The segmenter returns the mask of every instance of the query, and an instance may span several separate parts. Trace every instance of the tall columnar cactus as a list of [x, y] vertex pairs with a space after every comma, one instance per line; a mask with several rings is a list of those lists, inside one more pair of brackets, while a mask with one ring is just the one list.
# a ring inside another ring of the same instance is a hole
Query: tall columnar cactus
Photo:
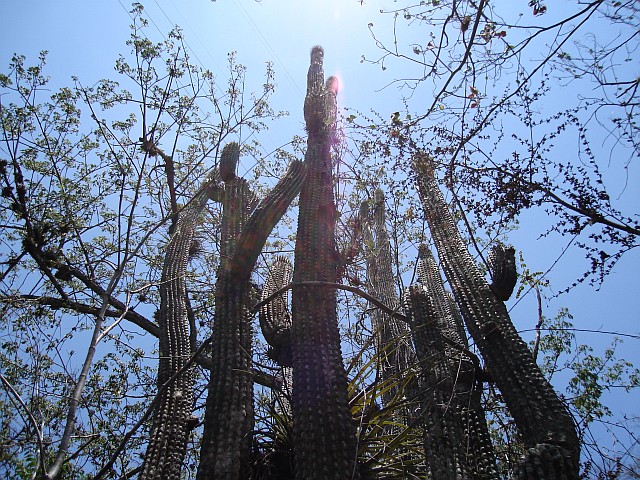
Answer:
[[[293, 385], [291, 331], [291, 315], [288, 304], [289, 298], [289, 291], [285, 291], [261, 307], [259, 314], [259, 319], [262, 333], [270, 347], [268, 353], [271, 358], [277, 362], [281, 369], [276, 376], [278, 387], [277, 397], [281, 408], [289, 414], [291, 413], [290, 401], [293, 390]], [[264, 285], [262, 289], [261, 300], [266, 299], [289, 284], [292, 280], [293, 266], [287, 257], [280, 256], [272, 263]]]
[[409, 317], [421, 373], [421, 403], [424, 420], [424, 444], [426, 459], [433, 479], [489, 479], [498, 478], [495, 459], [483, 410], [480, 403], [481, 387], [476, 376], [477, 370], [470, 356], [463, 353], [469, 349], [462, 322], [444, 287], [438, 268], [429, 249], [423, 245], [419, 248], [418, 276], [420, 284], [408, 288], [405, 297], [405, 312]]
[[[285, 291], [260, 308], [259, 319], [262, 333], [270, 347], [269, 356], [282, 367], [292, 367], [291, 342], [291, 316], [288, 304], [289, 292]], [[292, 279], [293, 268], [288, 258], [280, 255], [271, 265], [262, 290], [261, 300], [265, 300], [290, 283]]]
[[523, 458], [518, 478], [554, 479], [559, 478], [578, 478], [579, 462], [579, 443], [573, 421], [569, 413], [537, 366], [530, 351], [513, 326], [504, 303], [497, 297], [483, 277], [468, 251], [453, 220], [437, 183], [431, 159], [417, 155], [414, 164], [419, 192], [427, 220], [446, 276], [452, 289], [468, 330], [484, 357], [486, 366], [500, 390], [528, 450]]
[[251, 309], [253, 302], [250, 275], [269, 234], [300, 190], [306, 169], [302, 162], [293, 161], [287, 172], [270, 193], [256, 206], [257, 201], [246, 180], [236, 177], [235, 170], [239, 155], [239, 145], [230, 143], [224, 149], [220, 164], [220, 174], [224, 181], [223, 208], [221, 231], [220, 261], [216, 285], [215, 316], [213, 320], [212, 368], [207, 401], [200, 463], [197, 475], [197, 479], [247, 479], [252, 440], [253, 413], [252, 346]]
[[149, 443], [143, 464], [141, 479], [180, 479], [180, 472], [186, 452], [186, 447], [189, 433], [195, 419], [191, 414], [193, 406], [193, 373], [190, 368], [179, 373], [185, 366], [191, 355], [190, 331], [187, 311], [186, 272], [190, 247], [192, 243], [197, 221], [209, 198], [216, 199], [221, 191], [220, 178], [215, 174], [200, 188], [191, 201], [179, 212], [166, 251], [160, 286], [160, 307], [157, 317], [160, 334], [159, 339], [159, 355], [158, 386], [161, 387], [175, 375], [178, 375], [160, 394], [154, 415]]
[[[347, 397], [347, 380], [342, 361], [337, 315], [337, 297], [334, 289], [306, 285], [294, 288], [292, 295], [292, 322], [293, 382], [294, 388], [292, 405], [294, 420], [295, 478], [307, 480], [323, 479], [330, 480], [359, 478], [356, 461], [355, 427], [351, 417]], [[312, 281], [335, 282], [338, 257], [335, 238], [336, 209], [333, 192], [333, 167], [331, 159], [331, 146], [335, 135], [337, 79], [329, 78], [325, 87], [324, 80], [322, 47], [313, 47], [311, 54], [311, 63], [308, 73], [304, 113], [308, 135], [306, 156], [307, 177], [301, 191], [294, 268], [294, 283]]]
[[[393, 275], [393, 262], [390, 242], [386, 227], [386, 212], [384, 198], [384, 194], [381, 189], [376, 189], [374, 196], [374, 205], [372, 210], [367, 207], [367, 202], [363, 203], [360, 212], [363, 241], [365, 252], [367, 271], [367, 289], [370, 294], [392, 309], [400, 308], [400, 301]], [[382, 362], [381, 379], [384, 383], [393, 379], [398, 379], [405, 375], [415, 363], [415, 355], [412, 347], [407, 324], [392, 317], [378, 308], [372, 311], [372, 323], [378, 337], [377, 348]], [[387, 389], [383, 395], [382, 402], [386, 405], [397, 395], [398, 387]]]

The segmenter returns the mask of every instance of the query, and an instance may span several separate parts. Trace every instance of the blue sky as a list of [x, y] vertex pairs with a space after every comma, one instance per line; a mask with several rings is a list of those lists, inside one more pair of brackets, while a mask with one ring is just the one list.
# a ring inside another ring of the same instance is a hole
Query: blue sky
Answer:
[[[382, 35], [390, 35], [390, 17], [380, 17], [379, 11], [388, 1], [327, 0], [323, 1], [264, 0], [260, 3], [246, 0], [155, 0], [144, 3], [156, 41], [176, 23], [182, 27], [195, 60], [224, 80], [227, 51], [238, 51], [238, 61], [248, 67], [248, 77], [255, 75], [257, 89], [262, 79], [265, 62], [273, 60], [278, 88], [272, 102], [276, 110], [288, 110], [292, 116], [279, 122], [261, 139], [266, 153], [289, 141], [292, 135], [303, 134], [302, 108], [309, 51], [314, 44], [325, 47], [325, 71], [327, 75], [336, 74], [341, 79], [340, 104], [365, 111], [373, 108], [387, 116], [398, 109], [400, 94], [394, 86], [379, 91], [401, 73], [397, 69], [382, 70], [377, 66], [360, 62], [362, 54], [372, 59], [378, 52], [366, 26], [371, 21]], [[84, 84], [91, 85], [101, 78], [114, 77], [113, 66], [118, 53], [128, 50], [124, 43], [129, 38], [130, 5], [123, 0], [90, 0], [46, 1], [24, 0], [20, 2], [5, 1], [0, 19], [0, 63], [5, 69], [14, 51], [34, 60], [39, 50], [49, 50], [47, 72], [56, 87], [68, 84], [73, 74]], [[624, 257], [599, 290], [584, 284], [545, 305], [545, 312], [552, 317], [560, 306], [567, 306], [572, 311], [576, 328], [639, 334], [640, 299], [639, 288], [640, 254], [636, 250]], [[537, 239], [544, 214], [539, 212], [524, 217], [521, 230], [513, 233], [510, 240], [519, 249], [524, 250], [532, 269], [545, 271], [554, 264], [568, 240], [555, 238]], [[582, 253], [576, 252], [563, 256], [550, 274], [552, 285], [560, 289], [570, 284], [581, 271]], [[530, 294], [513, 309], [512, 316], [519, 329], [533, 328], [536, 322], [535, 296]], [[578, 333], [578, 342], [592, 344], [599, 354], [613, 338], [604, 334]], [[625, 339], [625, 344], [618, 348], [622, 357], [640, 366], [639, 340]], [[624, 193], [628, 205], [640, 205], [640, 188], [632, 182]], [[630, 413], [635, 413], [629, 406], [630, 397], [621, 397], [614, 406]], [[424, 104], [431, 100], [425, 95]]]

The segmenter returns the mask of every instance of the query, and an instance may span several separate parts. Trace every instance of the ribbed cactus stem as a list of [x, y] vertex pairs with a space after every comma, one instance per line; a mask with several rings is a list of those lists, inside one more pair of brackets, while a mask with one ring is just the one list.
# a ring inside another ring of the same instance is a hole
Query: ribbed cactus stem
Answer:
[[[278, 388], [274, 393], [282, 410], [291, 416], [291, 407], [290, 400], [293, 389], [292, 354], [291, 343], [291, 314], [289, 308], [289, 291], [285, 291], [260, 308], [259, 319], [262, 333], [270, 347], [268, 353], [269, 357], [278, 363], [281, 369], [277, 374]], [[261, 301], [266, 299], [290, 283], [292, 279], [293, 266], [287, 257], [279, 256], [271, 265], [262, 290]]]
[[[393, 260], [391, 245], [386, 226], [386, 211], [384, 194], [381, 189], [376, 189], [374, 196], [374, 202], [373, 209], [368, 208], [368, 201], [361, 204], [360, 212], [367, 270], [367, 290], [371, 295], [390, 307], [395, 309], [400, 307], [400, 300], [398, 295], [393, 272]], [[408, 372], [409, 368], [415, 364], [415, 357], [411, 343], [408, 326], [379, 309], [374, 309], [371, 314], [372, 324], [377, 336], [377, 348], [381, 363], [381, 379], [383, 383], [393, 379], [399, 379]], [[382, 396], [383, 404], [387, 405], [398, 394], [398, 387], [394, 387], [387, 390]]]
[[[292, 405], [294, 421], [295, 474], [297, 479], [314, 480], [359, 479], [356, 461], [355, 428], [350, 413], [347, 397], [347, 381], [342, 358], [338, 325], [336, 290], [301, 285], [292, 291], [292, 340], [294, 375], [293, 382], [294, 388]], [[308, 135], [306, 156], [307, 176], [301, 191], [294, 266], [294, 282], [319, 281], [335, 283], [338, 257], [335, 239], [336, 210], [333, 193], [333, 167], [331, 157], [331, 145], [335, 137], [336, 83], [332, 78], [325, 87], [323, 79], [323, 49], [314, 46], [307, 78], [307, 93], [304, 106], [304, 114]]]
[[465, 434], [460, 418], [459, 406], [453, 393], [455, 378], [451, 376], [437, 320], [436, 307], [423, 285], [413, 285], [405, 291], [404, 302], [405, 312], [411, 320], [412, 331], [420, 372], [419, 396], [424, 432], [423, 437], [425, 456], [431, 478], [438, 480], [456, 479], [458, 471], [465, 474], [464, 455], [460, 455], [459, 448], [464, 446]]
[[[281, 366], [290, 367], [292, 362], [291, 353], [291, 316], [288, 304], [290, 291], [286, 291], [261, 307], [259, 314], [259, 320], [262, 332], [271, 349], [270, 356]], [[293, 266], [287, 257], [279, 256], [271, 265], [262, 290], [261, 301], [267, 298], [290, 283], [292, 278]]]
[[231, 182], [236, 176], [235, 172], [236, 170], [240, 154], [240, 145], [234, 142], [231, 142], [224, 147], [220, 157], [219, 170], [220, 178], [225, 182]]
[[[250, 280], [251, 272], [269, 234], [300, 190], [305, 172], [301, 162], [293, 162], [288, 171], [256, 208], [257, 201], [246, 180], [228, 174], [223, 197], [223, 212], [221, 230], [221, 256], [216, 285], [215, 317], [213, 321], [212, 362], [211, 378], [207, 402], [200, 463], [197, 475], [197, 479], [243, 480], [248, 477], [252, 442], [253, 416], [252, 339], [252, 306], [254, 302]], [[235, 156], [239, 155], [239, 148], [233, 145], [223, 150], [223, 156], [230, 150]], [[229, 164], [237, 164], [237, 157], [234, 162], [226, 158]]]
[[[159, 342], [159, 360], [158, 383], [159, 387], [185, 366], [192, 353], [188, 315], [186, 284], [185, 279], [190, 247], [192, 243], [198, 218], [203, 210], [209, 197], [221, 187], [214, 174], [199, 190], [193, 198], [178, 214], [177, 222], [167, 246], [159, 290], [160, 294], [160, 308], [158, 314], [158, 322], [160, 331]], [[189, 434], [195, 420], [191, 415], [193, 404], [193, 373], [191, 369], [187, 369], [176, 378], [160, 395], [157, 409], [154, 414], [149, 444], [146, 452], [140, 477], [145, 480], [156, 479], [179, 480]]]
[[474, 479], [498, 479], [495, 457], [489, 435], [484, 412], [480, 403], [481, 387], [476, 377], [476, 368], [469, 356], [461, 353], [468, 349], [468, 342], [457, 308], [446, 291], [437, 265], [427, 245], [421, 245], [419, 249], [418, 276], [421, 285], [412, 287], [408, 292], [405, 311], [410, 316], [413, 338], [421, 367], [422, 397], [426, 423], [424, 442], [426, 456], [433, 479], [465, 478]]
[[421, 156], [415, 156], [414, 164], [419, 192], [427, 221], [446, 275], [469, 332], [480, 349], [486, 365], [501, 392], [525, 444], [529, 449], [522, 465], [531, 465], [542, 462], [537, 471], [540, 475], [535, 478], [578, 478], [579, 442], [571, 416], [535, 363], [530, 351], [513, 326], [504, 303], [497, 298], [475, 264], [464, 243], [449, 211], [443, 196], [437, 184], [431, 159]]
[[427, 245], [421, 244], [418, 249], [419, 255], [417, 266], [418, 281], [425, 286], [429, 295], [433, 300], [435, 309], [435, 318], [438, 323], [439, 331], [450, 340], [459, 346], [459, 350], [452, 350], [447, 352], [449, 360], [456, 364], [460, 355], [459, 351], [468, 349], [468, 343], [466, 334], [462, 321], [457, 321], [460, 316], [454, 316], [454, 311], [457, 311], [457, 306], [454, 310], [448, 300], [448, 293], [445, 289], [439, 268], [431, 251]]

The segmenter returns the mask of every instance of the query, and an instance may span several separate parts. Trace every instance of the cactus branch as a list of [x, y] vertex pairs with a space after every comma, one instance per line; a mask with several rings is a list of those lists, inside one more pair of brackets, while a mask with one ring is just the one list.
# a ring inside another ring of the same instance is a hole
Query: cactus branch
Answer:
[[[412, 286], [405, 295], [405, 310], [412, 322], [412, 334], [420, 366], [422, 412], [425, 416], [424, 449], [431, 474], [434, 479], [456, 478], [461, 472], [463, 478], [482, 479], [497, 479], [496, 461], [480, 399], [482, 389], [478, 378], [479, 370], [470, 356], [464, 353], [468, 348], [467, 338], [455, 304], [445, 290], [440, 272], [428, 247], [421, 245], [419, 249], [418, 274], [420, 285]], [[451, 348], [454, 343], [458, 348]]]
[[287, 173], [259, 205], [246, 180], [234, 175], [241, 148], [232, 142], [223, 149], [220, 167], [220, 176], [226, 184], [222, 195], [223, 211], [221, 230], [221, 256], [216, 285], [216, 308], [213, 323], [213, 335], [211, 379], [207, 401], [200, 463], [197, 475], [198, 480], [220, 479], [231, 480], [243, 480], [248, 477], [252, 442], [253, 418], [252, 329], [251, 321], [253, 313], [250, 306], [254, 304], [250, 275], [269, 234], [300, 190], [305, 171], [301, 162], [293, 162]]
[[541, 473], [537, 478], [578, 478], [579, 462], [579, 443], [572, 417], [534, 361], [531, 352], [514, 327], [504, 304], [493, 292], [470, 255], [455, 224], [436, 181], [432, 160], [423, 155], [415, 155], [413, 165], [417, 179], [418, 188], [427, 221], [445, 273], [469, 332], [482, 353], [489, 371], [501, 392], [525, 444], [528, 449], [519, 474], [520, 478], [527, 478], [527, 469], [531, 468]]
[[[168, 386], [158, 395], [157, 406], [153, 419], [150, 440], [142, 467], [141, 479], [179, 479], [183, 461], [186, 454], [186, 447], [192, 421], [191, 414], [193, 403], [193, 377], [192, 370], [185, 367], [192, 354], [191, 339], [187, 308], [186, 273], [190, 246], [193, 240], [196, 223], [207, 202], [210, 190], [216, 187], [216, 178], [214, 175], [202, 186], [188, 205], [178, 212], [174, 230], [167, 247], [160, 285], [160, 307], [158, 316], [159, 330], [159, 359], [158, 382], [159, 387]], [[167, 383], [170, 378], [175, 378], [170, 384]]]

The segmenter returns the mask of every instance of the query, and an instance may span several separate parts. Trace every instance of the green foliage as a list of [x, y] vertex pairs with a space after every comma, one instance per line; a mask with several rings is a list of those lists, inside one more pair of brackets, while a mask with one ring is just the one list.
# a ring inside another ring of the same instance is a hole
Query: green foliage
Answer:
[[[422, 431], [418, 424], [408, 426], [403, 418], [409, 411], [417, 410], [417, 401], [415, 397], [416, 369], [399, 374], [383, 382], [378, 379], [376, 372], [389, 354], [388, 349], [395, 348], [393, 344], [382, 350], [373, 348], [376, 339], [375, 335], [365, 340], [357, 352], [351, 356], [347, 369], [350, 380], [348, 385], [349, 399], [353, 420], [357, 427], [358, 459], [361, 477], [366, 480], [383, 479], [412, 479], [425, 478]], [[257, 400], [257, 435], [256, 479], [287, 478], [292, 472], [285, 467], [293, 461], [292, 421], [290, 410], [286, 407], [288, 394], [280, 390], [273, 390], [270, 395], [258, 395]], [[397, 392], [387, 404], [383, 405], [383, 396], [390, 391]]]
[[591, 472], [601, 478], [623, 478], [632, 467], [630, 463], [635, 462], [633, 448], [622, 455], [618, 454], [599, 444], [593, 432], [593, 428], [596, 423], [600, 430], [606, 430], [617, 442], [626, 443], [625, 437], [635, 428], [632, 417], [613, 422], [613, 412], [609, 406], [610, 398], [606, 395], [616, 390], [623, 390], [628, 393], [637, 393], [640, 383], [640, 370], [626, 360], [619, 358], [615, 348], [623, 342], [618, 338], [614, 338], [609, 347], [599, 354], [592, 346], [576, 343], [575, 329], [572, 322], [573, 318], [567, 309], [562, 308], [553, 320], [545, 318], [541, 328], [544, 333], [540, 339], [539, 350], [543, 357], [539, 359], [540, 366], [550, 380], [555, 377], [568, 378], [564, 397], [574, 416], [583, 445], [583, 469], [586, 475]]
[[[157, 283], [174, 210], [188, 201], [208, 170], [214, 166], [221, 147], [241, 124], [250, 135], [265, 128], [268, 121], [279, 116], [268, 104], [274, 86], [271, 66], [255, 94], [245, 91], [246, 69], [230, 54], [227, 85], [216, 83], [212, 74], [190, 62], [180, 29], [173, 30], [162, 43], [150, 39], [139, 3], [134, 6], [129, 52], [116, 59], [117, 78], [85, 83], [74, 77], [70, 85], [55, 90], [46, 74], [46, 51], [30, 66], [24, 56], [15, 55], [0, 78], [0, 221], [3, 225], [0, 252], [0, 372], [5, 379], [0, 404], [2, 423], [0, 477], [25, 479], [47, 471], [57, 478], [90, 478], [114, 456], [115, 462], [105, 473], [105, 478], [118, 478], [137, 467], [146, 443], [144, 427], [135, 431], [121, 450], [121, 442], [139, 420], [156, 392], [156, 328], [152, 315], [159, 304]], [[217, 267], [217, 210], [210, 210], [203, 230], [204, 254], [193, 261], [188, 280], [195, 323], [207, 323], [214, 301], [210, 286]], [[199, 371], [198, 386], [200, 394], [207, 379]], [[247, 152], [259, 147], [256, 143], [244, 147]], [[200, 339], [208, 336], [207, 328], [201, 328]]]

